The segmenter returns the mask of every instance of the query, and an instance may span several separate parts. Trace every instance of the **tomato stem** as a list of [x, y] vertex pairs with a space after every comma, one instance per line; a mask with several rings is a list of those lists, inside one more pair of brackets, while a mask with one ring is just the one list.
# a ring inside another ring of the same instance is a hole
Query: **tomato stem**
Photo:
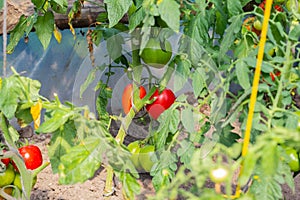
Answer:
[[219, 183], [215, 183], [215, 189], [216, 193], [220, 194], [221, 192], [221, 184]]
[[106, 165], [108, 166], [105, 166], [107, 173], [105, 186], [104, 191], [105, 192], [104, 196], [111, 196], [108, 194], [112, 194], [114, 190], [113, 187], [114, 189], [113, 182], [113, 176], [114, 174], [113, 169], [110, 165]]

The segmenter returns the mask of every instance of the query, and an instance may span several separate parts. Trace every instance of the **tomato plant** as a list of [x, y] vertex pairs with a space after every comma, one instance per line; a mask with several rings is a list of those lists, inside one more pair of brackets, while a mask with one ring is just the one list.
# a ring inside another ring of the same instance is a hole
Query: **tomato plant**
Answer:
[[[132, 106], [134, 100], [133, 95], [134, 91], [133, 90], [133, 86], [132, 84], [128, 84], [125, 88], [122, 95], [122, 104], [123, 110], [125, 114], [128, 114]], [[140, 86], [139, 89], [139, 96], [141, 100], [146, 94], [146, 89], [142, 86]]]
[[153, 119], [158, 119], [159, 116], [167, 109], [173, 104], [176, 98], [174, 93], [169, 89], [165, 89], [161, 92], [157, 89], [151, 97], [150, 100], [155, 100], [150, 104], [146, 105], [146, 108], [151, 117], [155, 118]]
[[[18, 134], [8, 121], [15, 118], [24, 125], [34, 122], [36, 133], [52, 133], [49, 149], [49, 155], [53, 172], [58, 173], [60, 184], [71, 184], [85, 181], [93, 177], [101, 166], [106, 166], [107, 176], [105, 195], [114, 194], [112, 177], [116, 176], [123, 185], [123, 194], [125, 199], [133, 199], [140, 191], [138, 168], [149, 173], [156, 193], [153, 199], [195, 198], [200, 199], [222, 199], [235, 193], [234, 198], [265, 199], [284, 199], [280, 185], [285, 182], [293, 189], [293, 181], [290, 164], [295, 171], [298, 167], [297, 162], [292, 160], [289, 164], [284, 158], [288, 153], [281, 150], [279, 146], [285, 144], [299, 152], [299, 127], [300, 109], [298, 97], [300, 92], [299, 55], [299, 15], [294, 4], [290, 1], [277, 1], [270, 7], [270, 1], [239, 1], [231, 0], [217, 1], [213, 0], [203, 1], [152, 1], [112, 0], [103, 2], [104, 13], [100, 14], [93, 26], [88, 27], [87, 36], [91, 61], [93, 67], [82, 86], [80, 91], [73, 91], [83, 94], [85, 89], [97, 78], [107, 78], [98, 82], [96, 88], [96, 113], [92, 113], [86, 105], [81, 107], [68, 102], [62, 103], [56, 94], [53, 101], [39, 95], [40, 83], [20, 75], [15, 71], [11, 77], [0, 78], [0, 100], [1, 128], [4, 132], [5, 140], [15, 148]], [[28, 35], [30, 27], [34, 28], [45, 49], [53, 34], [57, 35], [53, 13], [58, 11], [67, 13], [67, 9], [61, 3], [41, 5], [34, 0], [35, 15], [27, 18], [23, 17], [11, 34], [8, 51], [11, 52], [23, 34]], [[137, 92], [131, 84], [125, 88], [122, 98], [122, 105], [125, 115], [111, 114], [107, 108], [109, 100], [114, 97], [111, 76], [120, 68], [124, 76], [135, 83], [146, 82], [149, 86], [147, 94], [143, 87], [136, 86]], [[129, 127], [138, 119], [137, 112], [129, 112], [132, 107], [138, 112], [144, 105], [151, 118], [143, 122], [147, 125], [147, 134], [139, 135], [136, 141], [126, 146], [124, 141], [127, 135], [132, 133]], [[23, 182], [24, 198], [30, 193], [34, 170], [27, 170], [12, 152], [8, 151], [5, 156], [12, 159], [18, 166]], [[111, 63], [107, 65], [108, 72], [103, 74], [102, 67], [96, 66], [97, 60], [92, 49], [99, 48], [101, 41], [105, 43], [107, 54]], [[82, 1], [76, 1], [69, 13], [70, 30], [73, 31], [72, 22], [81, 11]], [[208, 178], [224, 186], [224, 190], [212, 190], [206, 187], [205, 182]], [[116, 134], [112, 134], [111, 127], [113, 120], [117, 122], [118, 130]], [[42, 114], [41, 109], [45, 112], [43, 124], [38, 122]], [[244, 145], [249, 141], [250, 145], [242, 150], [240, 142]], [[105, 77], [97, 77], [97, 72], [101, 72]], [[121, 20], [126, 15], [127, 22]], [[257, 80], [258, 74], [264, 77]], [[260, 69], [258, 60], [262, 62]], [[271, 8], [270, 14], [266, 8]], [[234, 190], [241, 187], [241, 191]]]

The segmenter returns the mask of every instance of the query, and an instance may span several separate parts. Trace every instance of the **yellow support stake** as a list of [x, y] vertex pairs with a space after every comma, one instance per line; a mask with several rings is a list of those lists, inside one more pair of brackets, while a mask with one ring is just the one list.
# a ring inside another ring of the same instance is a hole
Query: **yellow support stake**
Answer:
[[[250, 97], [250, 102], [248, 115], [246, 127], [243, 144], [242, 153], [242, 157], [246, 156], [247, 153], [250, 140], [250, 137], [253, 119], [254, 110], [256, 102], [259, 82], [261, 70], [261, 67], [263, 59], [264, 49], [266, 41], [267, 31], [268, 27], [268, 23], [270, 18], [271, 9], [273, 1], [271, 0], [266, 0], [263, 23], [262, 26], [261, 37], [259, 43], [259, 47], [257, 59], [256, 66], [253, 83], [251, 96]], [[239, 184], [236, 191], [236, 195], [240, 196], [239, 195], [240, 191], [240, 187]], [[241, 173], [243, 169], [243, 162], [241, 168]]]

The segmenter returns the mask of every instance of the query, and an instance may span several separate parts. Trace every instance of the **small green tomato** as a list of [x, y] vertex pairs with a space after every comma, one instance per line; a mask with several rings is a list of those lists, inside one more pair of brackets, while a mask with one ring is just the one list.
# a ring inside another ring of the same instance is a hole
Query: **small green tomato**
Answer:
[[212, 181], [216, 183], [221, 183], [227, 180], [229, 176], [229, 172], [227, 168], [222, 166], [219, 166], [215, 168], [210, 170], [210, 172], [209, 176]]

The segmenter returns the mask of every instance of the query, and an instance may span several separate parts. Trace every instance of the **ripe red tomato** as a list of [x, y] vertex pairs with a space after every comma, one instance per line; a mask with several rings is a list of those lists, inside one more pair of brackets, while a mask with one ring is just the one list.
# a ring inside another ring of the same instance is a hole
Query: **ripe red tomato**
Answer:
[[[273, 6], [275, 10], [277, 10], [279, 12], [283, 12], [284, 11], [282, 6], [277, 3], [283, 3], [278, 1], [278, 2], [275, 1], [276, 4]], [[259, 6], [264, 12], [265, 8], [266, 0], [265, 0], [259, 4]]]
[[275, 81], [275, 77], [279, 77], [281, 74], [281, 72], [279, 71], [274, 72], [276, 73], [270, 72], [269, 74], [273, 82]]
[[29, 146], [24, 146], [18, 149], [20, 154], [23, 158], [27, 169], [33, 170], [41, 166], [43, 162], [42, 154], [41, 151], [38, 146], [32, 145], [27, 145]]
[[[122, 95], [122, 106], [125, 114], [128, 114], [132, 106], [133, 87], [133, 85], [132, 84], [128, 84], [125, 88]], [[141, 100], [146, 94], [146, 91], [144, 87], [142, 86], [139, 87], [140, 92], [140, 96]]]
[[166, 89], [161, 92], [160, 94], [158, 90], [157, 89], [154, 93], [150, 98], [151, 99], [149, 100], [154, 99], [154, 102], [151, 104], [146, 105], [146, 108], [148, 112], [152, 118], [157, 119], [160, 115], [162, 113], [171, 106], [174, 102], [176, 98], [173, 92], [169, 89]]
[[[1, 162], [5, 164], [6, 166], [7, 167], [10, 162], [10, 158], [5, 158], [1, 159]], [[3, 150], [4, 153], [6, 150]]]

